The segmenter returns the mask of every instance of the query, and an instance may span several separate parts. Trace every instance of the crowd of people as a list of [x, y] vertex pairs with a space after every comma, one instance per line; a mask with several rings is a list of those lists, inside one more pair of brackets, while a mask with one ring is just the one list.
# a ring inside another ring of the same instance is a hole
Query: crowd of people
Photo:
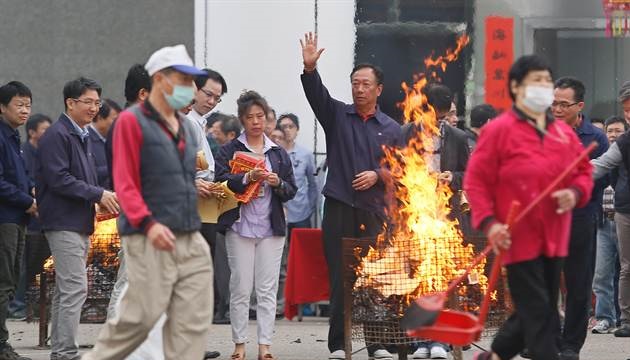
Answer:
[[[350, 74], [353, 103], [347, 104], [330, 95], [316, 67], [322, 52], [315, 36], [309, 32], [301, 41], [304, 70], [300, 77], [306, 98], [326, 135], [327, 180], [320, 190], [313, 152], [296, 143], [301, 120], [293, 113], [277, 115], [264, 96], [251, 89], [240, 93], [234, 115], [213, 111], [228, 91], [226, 79], [216, 70], [196, 68], [183, 45], [165, 47], [152, 54], [146, 63], [131, 66], [125, 82], [125, 107], [102, 97], [103, 89], [96, 81], [83, 77], [67, 82], [63, 88], [64, 111], [54, 123], [49, 116], [31, 113], [32, 93], [25, 84], [13, 80], [0, 88], [0, 360], [24, 359], [8, 343], [7, 317], [25, 317], [25, 290], [51, 254], [55, 263], [55, 289], [52, 301], [51, 360], [98, 359], [123, 359], [147, 343], [151, 333], [158, 330], [164, 359], [209, 359], [221, 354], [205, 349], [210, 324], [231, 324], [234, 347], [231, 360], [246, 359], [247, 326], [253, 312], [257, 322], [258, 359], [276, 360], [271, 350], [275, 319], [283, 314], [283, 285], [288, 247], [293, 228], [312, 228], [320, 191], [324, 196], [322, 228], [324, 253], [329, 269], [330, 294], [328, 347], [331, 359], [345, 359], [343, 313], [344, 309], [343, 238], [376, 238], [387, 224], [388, 187], [392, 185], [389, 169], [382, 164], [383, 147], [405, 146], [422, 128], [422, 123], [399, 124], [377, 106], [385, 75], [375, 64], [357, 64]], [[553, 80], [551, 69], [540, 56], [523, 56], [511, 67], [507, 87], [515, 105], [501, 115], [486, 103], [471, 109], [469, 127], [457, 115], [456, 97], [445, 84], [432, 83], [424, 90], [439, 130], [429, 170], [453, 190], [450, 216], [457, 220], [464, 236], [482, 230], [497, 251], [502, 251], [515, 311], [501, 328], [489, 351], [475, 355], [478, 360], [510, 359], [519, 354], [536, 359], [578, 360], [588, 332], [630, 338], [630, 134], [630, 83], [624, 84], [618, 95], [624, 116], [610, 116], [600, 129], [584, 114], [585, 85], [573, 76]], [[120, 264], [105, 323], [93, 349], [81, 357], [76, 341], [82, 308], [87, 296], [86, 260], [96, 217], [105, 214], [116, 216], [121, 239]], [[599, 146], [532, 213], [510, 228], [505, 224], [512, 200], [528, 204], [593, 141]], [[242, 197], [238, 206], [221, 214], [216, 222], [199, 216], [198, 199], [223, 198], [228, 190]], [[413, 359], [446, 359], [451, 345], [422, 339], [411, 348]], [[393, 359], [392, 349], [365, 336], [370, 359]], [[252, 162], [249, 168], [234, 167], [242, 158]], [[22, 143], [19, 131], [24, 125], [27, 139]], [[472, 212], [461, 207], [465, 195]]]

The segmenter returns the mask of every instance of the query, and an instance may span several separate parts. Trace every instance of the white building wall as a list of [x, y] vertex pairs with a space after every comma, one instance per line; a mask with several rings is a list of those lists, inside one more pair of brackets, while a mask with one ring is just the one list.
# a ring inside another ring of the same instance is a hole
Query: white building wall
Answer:
[[[236, 100], [244, 88], [255, 90], [264, 96], [279, 115], [285, 112], [294, 112], [300, 119], [302, 125], [297, 142], [314, 151], [314, 116], [304, 96], [299, 76], [302, 71], [301, 50], [299, 40], [305, 32], [315, 30], [315, 0], [195, 0], [195, 61], [198, 66], [207, 67], [217, 70], [225, 77], [229, 90], [216, 110], [226, 113], [236, 114]], [[332, 95], [345, 102], [351, 101], [349, 74], [353, 66], [355, 33], [354, 20], [355, 0], [318, 0], [317, 18], [320, 46], [327, 48], [318, 67], [324, 80]], [[319, 126], [317, 152], [325, 152], [324, 135]]]

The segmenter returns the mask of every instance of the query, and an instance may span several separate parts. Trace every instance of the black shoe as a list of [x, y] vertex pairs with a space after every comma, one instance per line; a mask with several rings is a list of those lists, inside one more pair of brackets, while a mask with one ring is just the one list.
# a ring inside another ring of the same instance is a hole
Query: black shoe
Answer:
[[11, 346], [11, 345], [7, 343], [0, 350], [0, 360], [33, 360], [30, 358], [24, 357], [17, 354]]
[[614, 332], [614, 336], [617, 337], [630, 337], [630, 324], [622, 324], [623, 325], [620, 327]]
[[531, 356], [527, 348], [526, 348], [522, 350], [519, 355], [523, 358], [527, 359], [531, 359]]
[[217, 351], [206, 351], [204, 355], [204, 356], [203, 360], [210, 359], [218, 358], [220, 355], [221, 354]]
[[564, 349], [560, 354], [559, 359], [562, 360], [579, 360], [579, 353], [571, 349]]
[[230, 319], [226, 317], [215, 317], [212, 322], [213, 324], [220, 325], [226, 325], [230, 324]]

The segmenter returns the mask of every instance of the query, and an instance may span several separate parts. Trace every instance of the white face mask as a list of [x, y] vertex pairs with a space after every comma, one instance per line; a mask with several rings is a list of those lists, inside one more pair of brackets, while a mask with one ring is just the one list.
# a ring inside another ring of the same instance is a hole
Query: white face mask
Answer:
[[550, 107], [554, 100], [553, 89], [552, 87], [547, 87], [535, 85], [527, 85], [525, 89], [525, 96], [523, 100], [523, 104], [530, 110], [538, 114], [543, 113]]

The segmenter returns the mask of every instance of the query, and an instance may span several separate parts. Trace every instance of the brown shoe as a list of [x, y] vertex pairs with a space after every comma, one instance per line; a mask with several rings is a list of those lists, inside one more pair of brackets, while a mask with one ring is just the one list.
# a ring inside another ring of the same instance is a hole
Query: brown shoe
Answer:
[[258, 356], [258, 360], [278, 360], [270, 353], [266, 353], [268, 354], [260, 355]]

